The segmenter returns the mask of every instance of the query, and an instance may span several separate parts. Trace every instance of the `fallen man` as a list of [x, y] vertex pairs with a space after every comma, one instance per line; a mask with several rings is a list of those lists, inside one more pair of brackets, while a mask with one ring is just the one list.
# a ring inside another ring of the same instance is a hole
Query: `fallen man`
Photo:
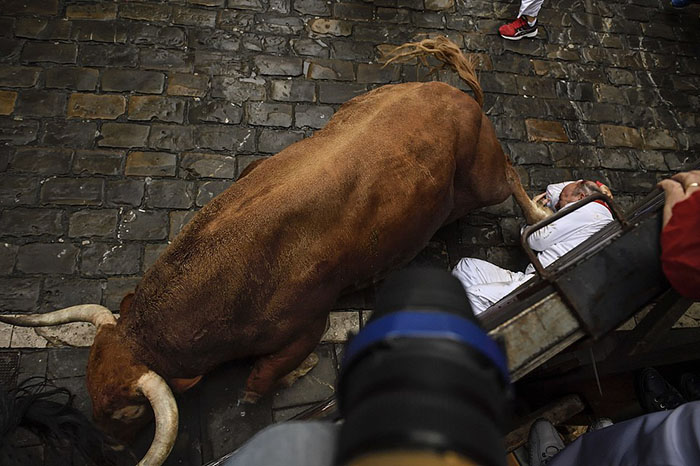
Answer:
[[[538, 258], [544, 268], [590, 237], [610, 222], [613, 217], [608, 207], [603, 202], [592, 202], [532, 234], [528, 240], [529, 246], [538, 253]], [[533, 264], [529, 264], [524, 272], [513, 272], [477, 258], [462, 258], [451, 273], [460, 280], [464, 287], [475, 314], [481, 313], [527, 281], [534, 277], [535, 271]], [[601, 192], [612, 198], [609, 188], [594, 181], [580, 180], [549, 185], [546, 192], [535, 197], [532, 201], [540, 206], [556, 211], [597, 192]], [[524, 207], [529, 225], [540, 218], [531, 218]]]

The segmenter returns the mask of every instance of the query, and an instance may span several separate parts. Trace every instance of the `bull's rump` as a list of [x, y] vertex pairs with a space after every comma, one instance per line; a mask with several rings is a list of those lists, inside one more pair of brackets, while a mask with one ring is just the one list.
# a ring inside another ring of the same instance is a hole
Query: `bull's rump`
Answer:
[[172, 355], [163, 372], [172, 376], [189, 376], [229, 359], [270, 353], [297, 337], [310, 323], [324, 317], [341, 291], [413, 258], [452, 211], [456, 145], [461, 126], [474, 115], [463, 110], [468, 96], [443, 83], [411, 83], [380, 88], [344, 104], [324, 129], [269, 158], [203, 208], [144, 277], [134, 301], [139, 323], [131, 328], [159, 348], [157, 353]]

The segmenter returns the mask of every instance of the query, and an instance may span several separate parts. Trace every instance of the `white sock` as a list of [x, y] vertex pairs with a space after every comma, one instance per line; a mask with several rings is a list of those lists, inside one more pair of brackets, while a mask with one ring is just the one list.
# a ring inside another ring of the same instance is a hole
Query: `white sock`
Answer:
[[536, 24], [537, 20], [536, 18], [531, 22], [528, 20], [526, 20], [529, 26], [532, 27]]

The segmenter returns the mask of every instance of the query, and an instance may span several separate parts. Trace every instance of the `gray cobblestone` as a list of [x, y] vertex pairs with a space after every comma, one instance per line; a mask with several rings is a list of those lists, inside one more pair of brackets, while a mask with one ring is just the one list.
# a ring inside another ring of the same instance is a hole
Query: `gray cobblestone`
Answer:
[[153, 149], [178, 150], [186, 150], [195, 148], [192, 135], [193, 129], [189, 126], [167, 125], [153, 125], [151, 128], [151, 134], [148, 140], [148, 146]]
[[175, 73], [170, 75], [167, 94], [172, 95], [190, 96], [199, 97], [203, 97], [207, 94], [209, 81], [209, 77], [205, 75], [201, 75], [197, 73], [192, 74]]
[[295, 0], [293, 6], [294, 10], [302, 14], [308, 15], [325, 16], [329, 16], [331, 13], [330, 7], [326, 1], [320, 0]]
[[197, 192], [196, 201], [196, 205], [202, 207], [210, 201], [216, 196], [225, 190], [231, 185], [230, 181], [207, 181], [200, 184]]
[[133, 243], [116, 244], [112, 243], [94, 243], [83, 248], [81, 254], [81, 261], [80, 270], [83, 275], [90, 276], [117, 275], [125, 275], [138, 273], [140, 269], [141, 246]]
[[20, 92], [16, 105], [15, 114], [25, 117], [52, 117], [61, 115], [65, 112], [66, 104], [66, 98], [65, 94], [49, 91], [25, 90]]
[[236, 162], [235, 158], [229, 155], [201, 153], [187, 153], [183, 154], [180, 166], [190, 176], [194, 178], [198, 177], [211, 178], [224, 178], [231, 179], [235, 177], [236, 166]]
[[291, 44], [292, 48], [296, 54], [304, 56], [311, 56], [323, 58], [327, 58], [329, 55], [329, 50], [328, 46], [317, 40], [309, 39], [292, 39]]
[[114, 209], [83, 209], [70, 214], [68, 235], [72, 237], [114, 237], [116, 232], [116, 227], [118, 216], [118, 211]]
[[[194, 128], [194, 142], [191, 148], [198, 149], [221, 150], [229, 151], [234, 149], [237, 140], [236, 133], [232, 128], [225, 126], [200, 125]], [[179, 144], [179, 147], [188, 148], [183, 144]]]
[[76, 44], [66, 43], [30, 42], [28, 42], [22, 50], [21, 59], [28, 62], [48, 62], [64, 64], [76, 63], [77, 53], [78, 48]]
[[104, 180], [93, 178], [51, 178], [44, 182], [41, 189], [41, 199], [43, 203], [74, 205], [96, 205], [101, 204]]
[[160, 72], [150, 71], [112, 70], [108, 69], [103, 71], [102, 76], [102, 89], [106, 91], [131, 91], [145, 93], [160, 93], [164, 90], [165, 75]]
[[182, 123], [184, 119], [185, 105], [185, 101], [181, 99], [156, 96], [133, 96], [129, 99], [128, 118], [131, 120], [157, 120], [165, 122], [171, 122]]
[[2, 66], [0, 69], [0, 86], [7, 87], [25, 88], [34, 86], [37, 82], [42, 68], [34, 67], [6, 66]]
[[136, 206], [140, 205], [144, 195], [144, 184], [142, 180], [130, 180], [107, 180], [105, 186], [105, 196], [106, 204], [110, 206], [115, 206], [123, 205]]
[[166, 212], [158, 211], [145, 211], [132, 209], [124, 211], [121, 217], [121, 221], [118, 230], [118, 238], [126, 240], [162, 240], [166, 238], [168, 221]]
[[6, 206], [25, 205], [35, 203], [39, 186], [39, 182], [35, 178], [31, 178], [23, 176], [13, 176], [1, 175], [0, 180], [0, 205]]
[[71, 244], [65, 243], [32, 243], [21, 246], [18, 251], [16, 267], [20, 272], [28, 273], [51, 274], [51, 273], [66, 274], [73, 273], [76, 269], [79, 249]]
[[52, 209], [33, 209], [18, 208], [3, 211], [0, 215], [0, 230], [4, 235], [11, 236], [24, 236], [47, 235], [59, 236], [63, 234], [63, 211]]
[[13, 121], [4, 119], [0, 121], [0, 143], [19, 145], [27, 144], [36, 140], [39, 126], [37, 121]]
[[82, 174], [118, 175], [121, 171], [122, 163], [124, 159], [124, 153], [120, 151], [79, 150], [75, 153], [73, 165], [73, 173]]
[[169, 244], [146, 244], [145, 246], [143, 264], [142, 271], [144, 272], [154, 264], [156, 260], [160, 257], [167, 248]]
[[114, 311], [118, 311], [120, 303], [126, 294], [134, 291], [135, 288], [140, 280], [140, 277], [109, 277], [107, 280], [107, 285], [103, 297], [103, 305]]
[[34, 310], [39, 296], [40, 284], [40, 280], [32, 278], [0, 278], [0, 308], [7, 312], [18, 311], [30, 311]]
[[156, 4], [134, 3], [125, 3], [119, 5], [119, 17], [128, 19], [160, 22], [164, 22], [169, 19], [171, 12], [171, 7], [167, 4]]
[[264, 80], [250, 82], [240, 81], [239, 79], [230, 77], [217, 76], [212, 79], [212, 97], [217, 98], [222, 97], [231, 102], [241, 103], [250, 100], [265, 100], [265, 91]]
[[297, 105], [295, 109], [295, 126], [300, 127], [322, 128], [330, 119], [334, 112], [333, 108], [329, 106], [325, 106]]
[[150, 48], [141, 51], [140, 58], [140, 63], [144, 68], [149, 69], [184, 72], [189, 72], [193, 71], [193, 59], [188, 53], [180, 51], [164, 49]]
[[146, 183], [146, 203], [147, 207], [152, 208], [187, 209], [191, 207], [194, 201], [193, 188], [192, 183], [182, 180], [153, 180]]
[[78, 90], [84, 91], [89, 90], [95, 90], [98, 82], [99, 73], [98, 69], [77, 67], [63, 67], [59, 68], [54, 68], [46, 70], [46, 88], [54, 88]]
[[50, 20], [42, 18], [32, 17], [20, 17], [16, 19], [15, 34], [18, 37], [46, 40], [66, 40], [70, 38], [70, 34], [72, 22], [64, 20]]
[[292, 106], [288, 104], [272, 104], [260, 102], [252, 102], [247, 105], [248, 123], [253, 125], [268, 126], [276, 126], [287, 127], [291, 126], [292, 120]]
[[102, 295], [102, 283], [98, 280], [90, 279], [59, 277], [48, 277], [44, 281], [42, 298], [40, 308], [41, 311], [46, 312], [75, 305], [91, 303], [100, 303]]
[[101, 137], [98, 141], [98, 145], [104, 147], [122, 147], [127, 148], [138, 147], [142, 147], [146, 146], [150, 128], [144, 125], [120, 123], [106, 123], [102, 125]]
[[243, 112], [241, 107], [231, 102], [214, 101], [195, 104], [190, 103], [189, 112], [189, 121], [193, 123], [208, 122], [235, 125], [241, 123]]
[[329, 104], [334, 104], [343, 103], [367, 91], [367, 89], [365, 85], [353, 83], [339, 83], [323, 82], [319, 84], [319, 102]]
[[0, 243], [0, 275], [10, 275], [13, 271], [18, 249], [17, 245], [10, 244], [5, 242], [6, 243]]
[[131, 176], [174, 176], [177, 168], [177, 155], [164, 152], [145, 152], [137, 151], [129, 153], [126, 163], [125, 174]]
[[254, 61], [259, 73], [263, 75], [284, 76], [298, 76], [302, 74], [302, 60], [298, 58], [292, 57], [262, 56], [257, 56]]
[[291, 102], [313, 102], [316, 98], [315, 86], [313, 82], [302, 80], [274, 80], [271, 84], [270, 96], [273, 100]]
[[300, 132], [290, 132], [270, 129], [266, 129], [261, 132], [258, 147], [259, 151], [263, 153], [277, 153], [289, 145], [304, 138], [304, 134]]
[[169, 217], [169, 226], [168, 230], [169, 232], [168, 238], [172, 241], [175, 237], [182, 229], [194, 216], [196, 212], [192, 211], [171, 211]]
[[69, 173], [73, 151], [69, 149], [65, 149], [54, 147], [19, 147], [9, 159], [8, 167], [11, 172], [22, 172], [32, 174], [64, 174]]
[[139, 53], [138, 48], [127, 45], [81, 44], [78, 63], [84, 66], [94, 66], [133, 67], [137, 65]]

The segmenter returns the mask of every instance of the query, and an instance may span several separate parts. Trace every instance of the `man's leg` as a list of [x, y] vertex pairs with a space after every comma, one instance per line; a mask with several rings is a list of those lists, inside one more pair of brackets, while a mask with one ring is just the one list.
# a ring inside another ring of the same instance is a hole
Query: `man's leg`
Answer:
[[544, 0], [522, 0], [518, 16], [516, 20], [510, 23], [504, 25], [499, 28], [499, 33], [504, 39], [513, 40], [519, 40], [525, 37], [535, 37], [537, 34], [537, 17]]
[[634, 465], [638, 466], [685, 465], [697, 464], [700, 457], [700, 401], [685, 404], [673, 410], [648, 414], [583, 435], [555, 456], [548, 466], [617, 466]]
[[525, 16], [529, 17], [528, 20], [532, 19], [536, 20], [537, 17], [544, 1], [545, 0], [522, 0], [518, 16], [520, 17]]
[[533, 276], [532, 274], [524, 274], [520, 272], [513, 272], [502, 268], [483, 260], [472, 258], [462, 258], [451, 273], [459, 279], [465, 289], [475, 314], [479, 314]]
[[497, 282], [504, 282], [511, 281], [518, 276], [518, 272], [512, 272], [486, 261], [475, 258], [462, 258], [453, 269], [452, 274], [460, 280], [465, 289], [472, 286]]
[[534, 274], [526, 274], [519, 272], [509, 272], [514, 275], [514, 279], [510, 281], [498, 282], [471, 286], [465, 289], [469, 300], [472, 305], [472, 309], [476, 315], [484, 311], [513, 291], [525, 282], [534, 276]]

